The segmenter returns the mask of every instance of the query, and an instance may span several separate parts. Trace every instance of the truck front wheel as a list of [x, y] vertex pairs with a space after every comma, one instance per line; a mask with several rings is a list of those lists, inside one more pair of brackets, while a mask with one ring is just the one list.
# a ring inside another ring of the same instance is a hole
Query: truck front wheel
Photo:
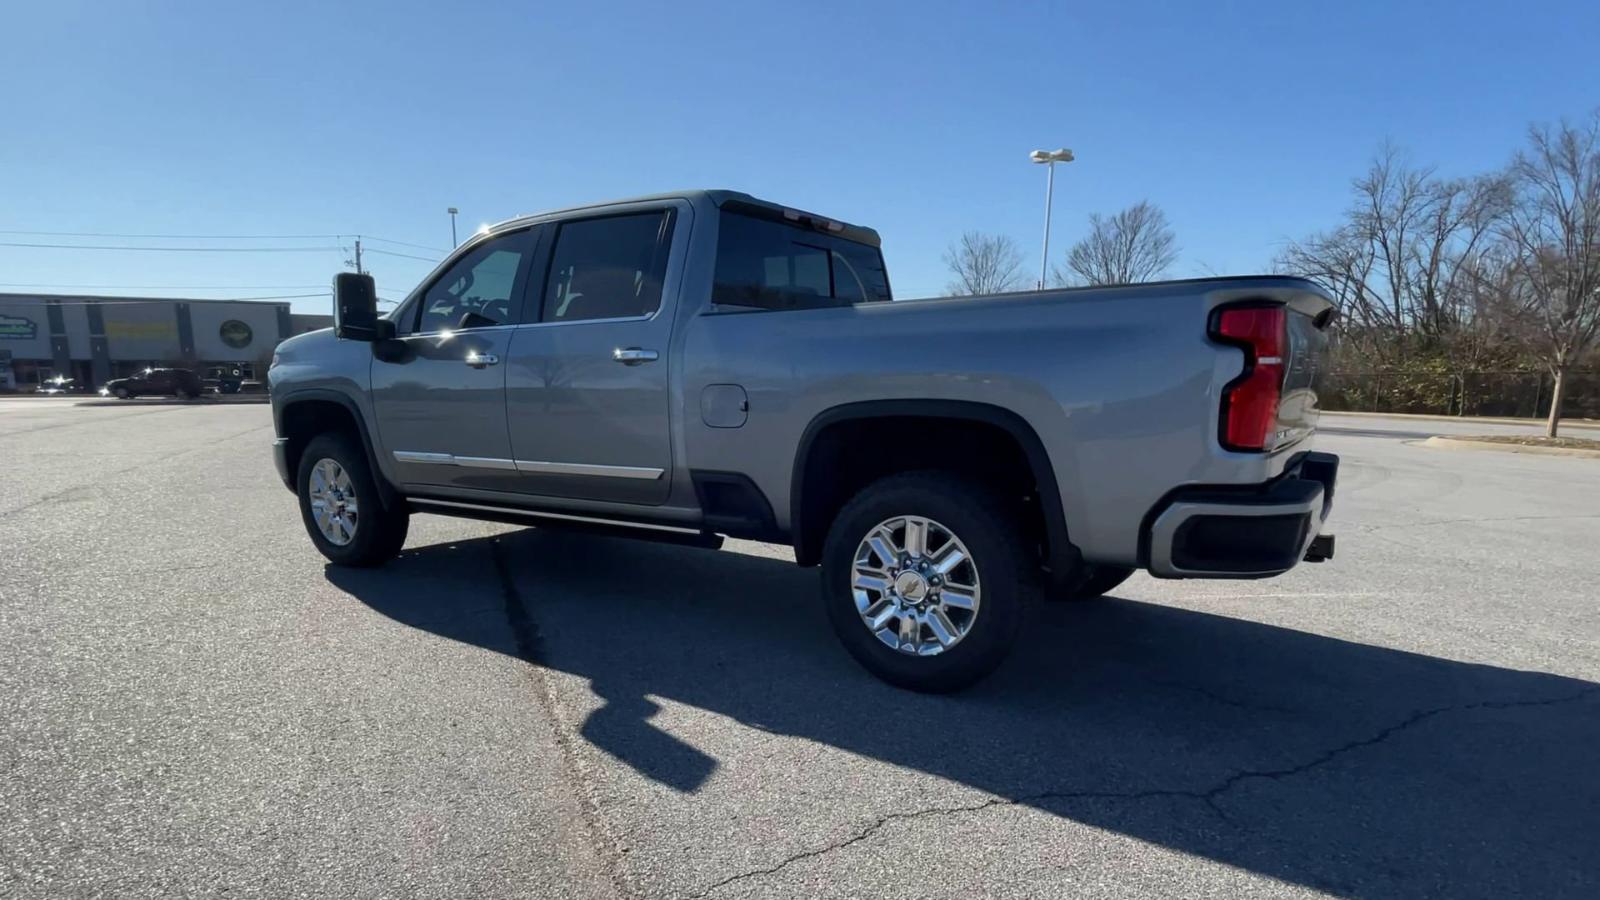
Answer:
[[360, 446], [344, 434], [322, 434], [311, 440], [299, 459], [296, 487], [304, 524], [314, 545], [328, 560], [339, 565], [362, 567], [379, 565], [399, 554], [409, 527], [409, 512], [402, 508], [384, 509], [368, 460]]
[[1016, 639], [1035, 594], [1027, 542], [1017, 520], [997, 494], [969, 480], [943, 472], [917, 472], [886, 477], [868, 486], [847, 504], [832, 524], [823, 550], [823, 599], [832, 627], [847, 650], [864, 667], [887, 682], [912, 690], [939, 693], [960, 690], [985, 677], [1003, 661]]

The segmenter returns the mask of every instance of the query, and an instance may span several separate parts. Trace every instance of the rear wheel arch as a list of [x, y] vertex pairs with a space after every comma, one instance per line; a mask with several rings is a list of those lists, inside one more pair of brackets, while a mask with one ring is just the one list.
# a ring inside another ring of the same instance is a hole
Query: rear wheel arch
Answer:
[[[859, 489], [888, 473], [935, 468], [963, 470], [956, 455], [941, 462], [937, 455], [917, 454], [894, 466], [852, 444], [885, 429], [939, 429], [947, 435], [958, 434], [975, 446], [1006, 454], [1021, 464], [1037, 499], [1037, 524], [1045, 563], [1057, 576], [1075, 571], [1080, 556], [1069, 540], [1059, 487], [1044, 445], [1030, 424], [1016, 413], [994, 405], [968, 401], [907, 399], [850, 403], [830, 408], [815, 416], [802, 434], [793, 466], [789, 525], [798, 564], [818, 564], [829, 527], [834, 517]], [[850, 467], [841, 478], [837, 467], [849, 460]], [[839, 452], [846, 446], [853, 447], [847, 458]]]

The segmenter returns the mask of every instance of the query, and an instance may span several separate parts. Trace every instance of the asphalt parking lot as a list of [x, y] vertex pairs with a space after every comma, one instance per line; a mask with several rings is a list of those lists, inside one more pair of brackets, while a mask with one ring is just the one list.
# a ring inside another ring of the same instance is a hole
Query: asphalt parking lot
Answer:
[[73, 406], [69, 401], [0, 402], [0, 896], [601, 897], [893, 897], [1600, 896], [1600, 460], [1424, 449], [1416, 436], [1463, 430], [1451, 424], [1331, 417], [1319, 445], [1345, 458], [1334, 518], [1339, 557], [1265, 582], [1162, 582], [1138, 575], [1104, 602], [1050, 605], [1013, 661], [978, 688], [950, 698], [903, 694], [868, 677], [838, 648], [815, 603], [816, 571], [793, 568], [781, 548], [739, 542], [716, 552], [418, 516], [403, 558], [380, 571], [329, 570], [312, 548], [269, 460], [270, 416], [266, 406]]

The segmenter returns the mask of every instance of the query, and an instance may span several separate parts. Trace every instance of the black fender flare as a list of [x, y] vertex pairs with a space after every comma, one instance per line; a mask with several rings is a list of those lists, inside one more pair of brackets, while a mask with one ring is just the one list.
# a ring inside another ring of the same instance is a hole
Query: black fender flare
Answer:
[[284, 437], [283, 424], [285, 413], [295, 405], [308, 402], [331, 402], [343, 407], [355, 423], [367, 460], [380, 494], [380, 501], [386, 510], [395, 509], [405, 502], [397, 488], [390, 482], [378, 460], [377, 454], [368, 423], [359, 406], [347, 395], [339, 391], [325, 388], [307, 388], [287, 393], [282, 403], [274, 402], [273, 409], [275, 432]]
[[1046, 562], [1054, 579], [1065, 580], [1077, 567], [1082, 555], [1070, 541], [1058, 482], [1042, 441], [1031, 425], [1018, 414], [998, 406], [981, 402], [933, 399], [895, 399], [857, 402], [834, 406], [816, 415], [802, 433], [792, 469], [789, 526], [797, 561], [800, 565], [814, 565], [820, 560], [822, 540], [808, 539], [808, 530], [803, 520], [806, 468], [815, 439], [826, 428], [844, 421], [894, 416], [910, 416], [971, 421], [998, 427], [1012, 437], [1022, 449], [1037, 487], [1045, 526]]

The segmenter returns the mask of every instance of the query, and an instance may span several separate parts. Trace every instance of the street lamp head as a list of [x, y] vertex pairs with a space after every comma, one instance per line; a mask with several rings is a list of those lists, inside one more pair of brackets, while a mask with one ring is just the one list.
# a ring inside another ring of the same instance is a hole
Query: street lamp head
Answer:
[[1030, 158], [1034, 163], [1070, 162], [1075, 159], [1070, 149], [1062, 148], [1054, 151], [1037, 150], [1030, 152]]
[[454, 215], [458, 214], [458, 209], [455, 207], [449, 207], [447, 210], [447, 214]]

